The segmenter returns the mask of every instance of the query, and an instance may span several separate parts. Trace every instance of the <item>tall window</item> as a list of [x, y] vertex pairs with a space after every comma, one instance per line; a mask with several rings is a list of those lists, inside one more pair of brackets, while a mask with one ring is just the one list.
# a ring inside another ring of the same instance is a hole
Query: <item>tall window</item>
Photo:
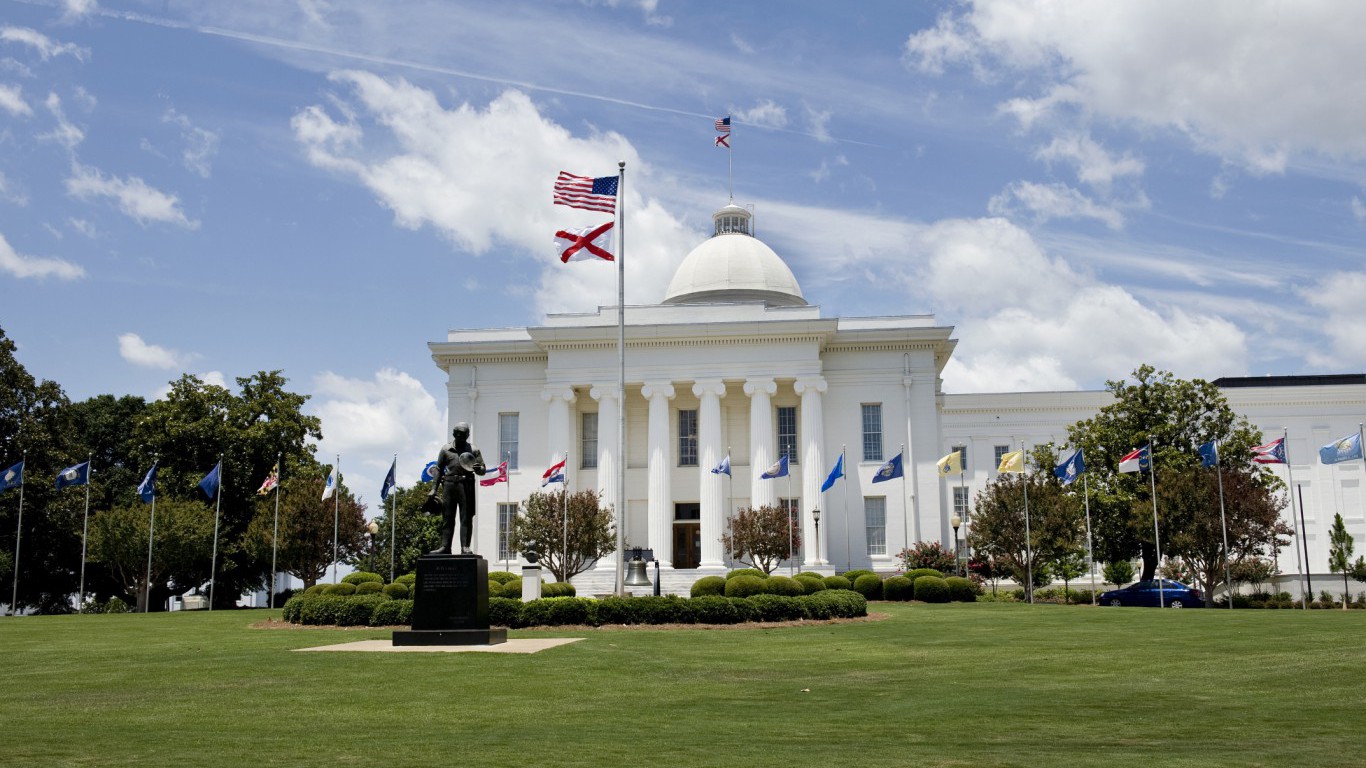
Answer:
[[968, 495], [968, 488], [956, 485], [953, 489], [953, 508], [954, 514], [958, 516], [964, 521], [969, 520]]
[[968, 472], [968, 462], [967, 447], [964, 445], [961, 445], [952, 447], [952, 451], [960, 453], [960, 464], [962, 467], [964, 472]]
[[866, 536], [869, 555], [887, 555], [886, 534], [886, 497], [866, 497], [864, 501], [865, 511]]
[[999, 467], [1002, 458], [1005, 454], [1010, 452], [1010, 445], [994, 445], [994, 466]]
[[586, 412], [581, 414], [580, 445], [580, 467], [584, 469], [595, 469], [598, 465], [598, 412]]
[[678, 466], [698, 466], [697, 445], [698, 411], [694, 409], [679, 409], [678, 414]]
[[781, 407], [776, 408], [777, 414], [777, 440], [778, 458], [788, 456], [789, 465], [798, 464], [797, 443], [798, 436], [797, 425], [797, 407]]
[[510, 532], [517, 513], [518, 503], [505, 503], [501, 502], [497, 504], [498, 514], [498, 532], [499, 552], [498, 559], [506, 561], [512, 559], [514, 554], [511, 550], [509, 539]]
[[500, 463], [505, 457], [508, 461], [508, 467], [510, 471], [518, 468], [518, 447], [519, 413], [499, 413], [499, 456], [495, 464]]
[[882, 404], [865, 404], [861, 405], [863, 438], [863, 461], [883, 461]]

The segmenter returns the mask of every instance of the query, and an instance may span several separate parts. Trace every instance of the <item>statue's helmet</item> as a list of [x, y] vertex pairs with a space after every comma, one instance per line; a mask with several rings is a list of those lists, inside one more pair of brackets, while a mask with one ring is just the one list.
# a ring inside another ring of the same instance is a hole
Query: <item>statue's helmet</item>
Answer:
[[468, 423], [464, 422], [459, 422], [454, 426], [453, 433], [453, 437], [457, 440], [464, 440], [468, 438], [470, 434], [470, 427]]

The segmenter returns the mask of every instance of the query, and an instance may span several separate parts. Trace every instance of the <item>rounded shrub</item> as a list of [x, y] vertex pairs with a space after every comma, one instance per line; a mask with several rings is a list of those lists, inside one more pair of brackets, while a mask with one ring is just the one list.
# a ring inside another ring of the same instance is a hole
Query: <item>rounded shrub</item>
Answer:
[[795, 578], [796, 582], [801, 585], [804, 594], [812, 594], [816, 592], [822, 591], [827, 588], [822, 577], [808, 574], [804, 575], [799, 573]]
[[325, 595], [316, 595], [314, 596], [306, 596], [301, 604], [299, 613], [300, 623], [306, 625], [333, 625], [338, 623], [337, 617], [342, 603], [347, 599], [341, 596]]
[[711, 594], [695, 597], [688, 602], [695, 622], [703, 624], [735, 624], [744, 621], [738, 608], [736, 602], [718, 595]]
[[503, 597], [520, 600], [522, 596], [522, 579], [519, 575], [513, 578], [502, 582], [497, 594]]
[[953, 576], [944, 579], [948, 590], [950, 600], [954, 602], [975, 602], [977, 594], [972, 583], [968, 578]]
[[930, 603], [944, 603], [950, 601], [950, 592], [945, 579], [933, 576], [921, 576], [914, 581], [914, 599]]
[[369, 572], [357, 571], [347, 575], [342, 578], [343, 583], [359, 584], [373, 582], [383, 584], [384, 580], [380, 574]]
[[314, 584], [314, 585], [304, 590], [303, 594], [309, 596], [325, 594], [328, 587], [333, 586], [329, 584]]
[[752, 575], [740, 575], [727, 579], [724, 592], [726, 597], [740, 597], [744, 598], [763, 593], [767, 579]]
[[336, 623], [340, 626], [364, 626], [370, 624], [375, 610], [380, 605], [390, 601], [381, 594], [368, 594], [344, 598], [337, 610]]
[[514, 579], [518, 579], [521, 577], [508, 571], [493, 571], [488, 574], [489, 580], [503, 584]]
[[632, 598], [634, 608], [637, 612], [639, 617], [638, 623], [647, 624], [693, 623], [693, 612], [689, 609], [688, 600], [674, 595], [666, 596], [648, 596]]
[[839, 574], [849, 580], [852, 585], [855, 581], [856, 583], [857, 578], [864, 575], [871, 575], [875, 572], [865, 569], [855, 569]]
[[408, 598], [410, 594], [410, 590], [408, 586], [401, 583], [397, 582], [385, 585], [382, 589], [383, 593], [391, 598], [400, 600]]
[[543, 584], [542, 589], [542, 597], [571, 597], [576, 596], [576, 590], [572, 583], [566, 582], [552, 582]]
[[867, 615], [867, 600], [861, 594], [848, 590], [826, 590], [819, 593], [800, 598], [808, 617], [813, 619], [850, 618]]
[[487, 581], [488, 593], [490, 597], [501, 596], [502, 583], [490, 579]]
[[129, 613], [129, 608], [128, 604], [118, 597], [111, 597], [102, 607], [102, 612], [106, 614], [112, 614]]
[[398, 577], [395, 581], [395, 583], [401, 583], [407, 585], [411, 590], [415, 584], [416, 580], [416, 573], [411, 573]]
[[909, 571], [904, 575], [913, 583], [922, 576], [932, 576], [940, 578], [944, 578], [944, 573], [936, 569], [928, 568], [922, 568]]
[[864, 596], [867, 600], [878, 600], [882, 598], [883, 583], [881, 578], [872, 573], [865, 573], [857, 578], [853, 583], [853, 590]]
[[633, 609], [632, 603], [636, 599], [616, 596], [608, 596], [597, 601], [596, 616], [599, 625], [621, 625], [638, 623], [636, 613]]
[[411, 625], [411, 617], [413, 601], [405, 599], [391, 599], [376, 606], [370, 621], [371, 626], [404, 626]]
[[291, 623], [300, 623], [299, 615], [302, 605], [307, 598], [302, 593], [291, 598], [285, 602], [282, 608], [282, 620]]
[[905, 576], [890, 576], [883, 583], [883, 598], [890, 601], [908, 601], [912, 599], [914, 594], [913, 582]]
[[381, 582], [373, 581], [365, 581], [356, 584], [356, 594], [368, 594], [381, 593], [384, 586]]
[[747, 599], [756, 608], [756, 621], [787, 621], [798, 620], [806, 618], [806, 612], [803, 604], [797, 597], [767, 594], [758, 594]]
[[357, 590], [356, 584], [344, 582], [343, 583], [335, 584], [329, 586], [325, 593], [327, 595], [346, 596], [355, 594]]
[[489, 597], [489, 619], [491, 625], [512, 628], [518, 628], [526, 626], [522, 616], [522, 612], [524, 605], [520, 600], [512, 600], [500, 597]]
[[834, 590], [852, 590], [852, 583], [847, 577], [835, 575], [833, 576], [824, 577], [823, 581], [827, 589]]
[[784, 576], [770, 576], [766, 581], [764, 586], [763, 593], [767, 594], [787, 596], [793, 597], [805, 594], [805, 590], [795, 579]]
[[742, 568], [733, 570], [727, 573], [725, 578], [728, 580], [740, 576], [754, 576], [760, 578], [767, 578], [769, 575], [760, 570], [752, 568]]
[[813, 577], [819, 579], [823, 579], [824, 575], [817, 572], [806, 571], [802, 571], [795, 574], [794, 578], [809, 577]]
[[705, 596], [719, 596], [724, 594], [725, 588], [727, 583], [725, 578], [720, 576], [705, 576], [693, 583], [690, 592], [691, 597], [695, 598]]
[[591, 625], [596, 623], [594, 617], [595, 601], [587, 598], [567, 597], [542, 599], [547, 604], [546, 619], [545, 623], [552, 626], [577, 625]]

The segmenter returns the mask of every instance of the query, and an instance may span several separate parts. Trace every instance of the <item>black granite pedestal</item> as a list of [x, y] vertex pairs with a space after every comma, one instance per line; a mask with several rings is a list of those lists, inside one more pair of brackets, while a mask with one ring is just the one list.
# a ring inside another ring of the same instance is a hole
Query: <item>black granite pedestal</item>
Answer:
[[506, 642], [506, 629], [490, 627], [488, 600], [488, 565], [486, 560], [478, 555], [424, 555], [418, 558], [411, 629], [393, 632], [392, 644], [396, 646], [437, 645], [492, 645]]

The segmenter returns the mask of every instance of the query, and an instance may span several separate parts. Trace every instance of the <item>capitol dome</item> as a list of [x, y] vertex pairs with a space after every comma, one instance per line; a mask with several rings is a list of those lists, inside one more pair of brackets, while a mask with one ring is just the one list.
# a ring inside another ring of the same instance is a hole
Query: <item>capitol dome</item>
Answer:
[[715, 227], [713, 236], [695, 248], [680, 264], [670, 283], [663, 304], [680, 304], [744, 302], [762, 301], [770, 306], [803, 306], [807, 303], [791, 270], [772, 249], [752, 235], [752, 213], [744, 208], [730, 203], [713, 214]]

